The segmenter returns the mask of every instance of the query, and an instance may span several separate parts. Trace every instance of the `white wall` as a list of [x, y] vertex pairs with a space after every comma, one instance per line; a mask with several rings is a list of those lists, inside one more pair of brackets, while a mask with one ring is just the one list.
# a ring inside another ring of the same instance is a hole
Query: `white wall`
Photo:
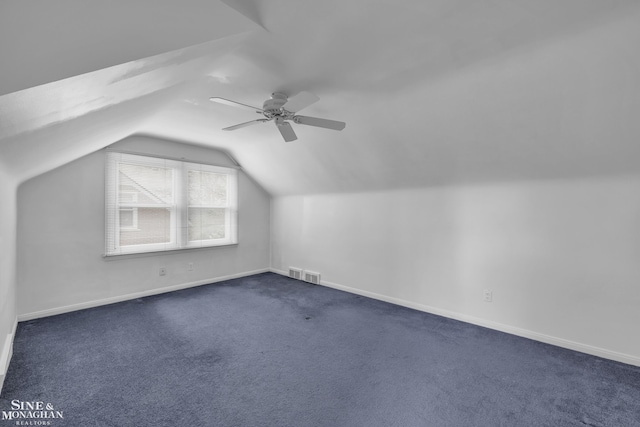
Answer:
[[5, 174], [0, 164], [0, 288], [0, 390], [1, 390], [11, 354], [12, 341], [16, 320], [16, 187], [16, 183]]
[[[316, 155], [325, 163], [316, 170], [299, 161], [298, 165], [311, 172], [304, 177], [306, 187], [272, 199], [272, 268], [283, 271], [292, 266], [320, 272], [326, 284], [614, 359], [640, 365], [640, 285], [640, 92], [637, 48], [640, 37], [638, 13], [583, 32], [501, 56], [421, 84], [410, 81], [406, 88], [378, 97], [380, 115], [371, 115], [366, 123], [347, 120], [352, 141], [343, 145], [329, 139], [323, 146], [339, 151], [332, 157]], [[483, 303], [483, 289], [493, 290], [494, 302]], [[332, 185], [306, 185], [307, 181]]]
[[[188, 284], [205, 283], [222, 278], [266, 270], [269, 266], [269, 196], [241, 170], [239, 177], [239, 245], [156, 254], [133, 255], [104, 258], [104, 173], [105, 151], [100, 151], [89, 155], [25, 182], [18, 188], [18, 312], [21, 319], [37, 317], [128, 298], [132, 295], [150, 294]], [[227, 166], [234, 165], [222, 152], [147, 137], [135, 136], [115, 144], [111, 148], [134, 152], [161, 155]], [[166, 276], [159, 276], [159, 267], [166, 267]], [[188, 271], [187, 267], [190, 262], [194, 262], [194, 271]]]
[[[272, 268], [285, 271], [290, 266], [321, 272], [324, 284], [594, 354], [640, 365], [640, 340], [636, 339], [640, 321], [640, 190], [640, 174], [573, 180], [532, 181], [363, 193], [281, 197], [272, 200]], [[483, 302], [483, 289], [493, 290], [493, 303]]]

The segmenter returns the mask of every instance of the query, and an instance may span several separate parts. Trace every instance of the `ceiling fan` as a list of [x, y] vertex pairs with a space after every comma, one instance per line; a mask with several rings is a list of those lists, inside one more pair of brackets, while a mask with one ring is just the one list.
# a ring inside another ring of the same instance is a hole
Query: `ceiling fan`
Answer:
[[226, 105], [248, 109], [266, 117], [223, 128], [223, 130], [230, 131], [253, 125], [260, 123], [265, 123], [273, 120], [285, 141], [290, 142], [296, 140], [297, 137], [289, 122], [335, 130], [339, 131], [345, 129], [346, 123], [332, 120], [298, 115], [295, 113], [320, 100], [318, 97], [312, 93], [303, 91], [291, 98], [284, 93], [276, 92], [271, 95], [271, 99], [265, 101], [262, 108], [253, 107], [249, 105], [219, 97], [211, 97], [210, 101]]

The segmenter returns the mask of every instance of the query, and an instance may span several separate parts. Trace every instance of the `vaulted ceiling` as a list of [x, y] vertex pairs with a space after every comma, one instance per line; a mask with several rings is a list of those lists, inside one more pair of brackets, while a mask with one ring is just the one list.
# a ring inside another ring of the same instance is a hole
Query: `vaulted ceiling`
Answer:
[[[636, 50], [640, 42], [640, 4], [635, 0], [568, 0], [534, 2], [527, 0], [353, 0], [347, 1], [275, 0], [267, 2], [256, 0], [136, 0], [108, 3], [92, 0], [33, 1], [7, 0], [0, 2], [0, 168], [23, 181], [133, 134], [145, 134], [225, 150], [273, 195], [369, 190], [507, 180], [573, 178], [587, 175], [637, 172], [639, 163], [640, 63]], [[299, 140], [286, 144], [271, 122], [224, 133], [223, 127], [257, 118], [251, 112], [209, 102], [210, 96], [219, 96], [258, 106], [276, 90], [292, 95], [304, 90], [317, 94], [321, 101], [304, 110], [303, 114], [347, 121], [347, 128], [340, 132], [294, 124]]]

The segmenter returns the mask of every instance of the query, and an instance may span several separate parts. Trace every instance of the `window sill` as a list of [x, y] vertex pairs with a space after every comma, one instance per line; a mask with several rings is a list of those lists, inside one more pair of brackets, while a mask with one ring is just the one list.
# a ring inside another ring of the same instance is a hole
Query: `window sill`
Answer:
[[129, 252], [114, 254], [102, 254], [103, 259], [107, 261], [111, 260], [133, 258], [155, 256], [166, 254], [171, 255], [181, 253], [188, 251], [193, 251], [212, 250], [230, 247], [231, 246], [237, 246], [240, 244], [236, 242], [237, 243], [229, 243], [217, 245], [194, 247], [187, 247], [178, 249], [162, 250], [154, 250], [135, 252]]

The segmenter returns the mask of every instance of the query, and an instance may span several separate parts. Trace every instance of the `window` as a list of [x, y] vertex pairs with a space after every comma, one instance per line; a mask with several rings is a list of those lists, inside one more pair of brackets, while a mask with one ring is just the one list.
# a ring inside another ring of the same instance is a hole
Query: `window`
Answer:
[[119, 207], [119, 216], [120, 226], [121, 230], [139, 230], [138, 225], [138, 208], [133, 208]]
[[107, 156], [106, 179], [106, 256], [115, 255], [237, 244], [237, 173], [236, 169], [122, 153], [108, 152]]

